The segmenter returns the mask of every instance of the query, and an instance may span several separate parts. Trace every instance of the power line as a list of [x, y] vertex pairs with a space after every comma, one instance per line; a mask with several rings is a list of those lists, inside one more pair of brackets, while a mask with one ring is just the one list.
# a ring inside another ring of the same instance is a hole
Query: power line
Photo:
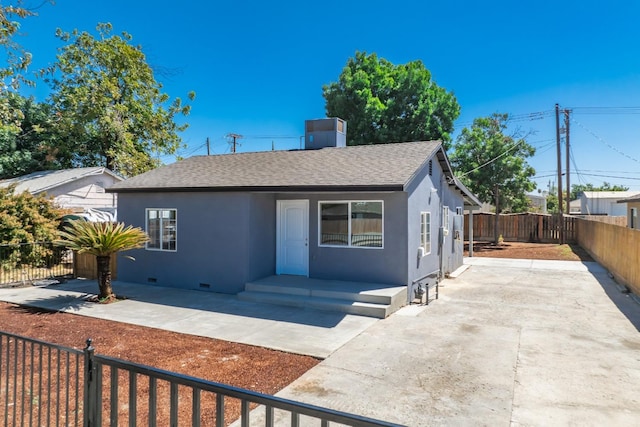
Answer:
[[582, 173], [582, 175], [587, 176], [599, 177], [608, 178], [618, 179], [640, 181], [640, 177], [627, 177], [610, 175], [596, 174]]
[[619, 115], [640, 114], [640, 107], [629, 106], [631, 107], [571, 107], [576, 113], [584, 115]]
[[280, 136], [274, 135], [276, 136], [270, 135], [260, 135], [256, 136], [248, 135], [243, 137], [246, 139], [299, 139], [300, 137], [301, 136], [281, 135]]
[[494, 162], [523, 143], [527, 142], [523, 139], [521, 139], [511, 147], [496, 157], [473, 169], [461, 175], [457, 176], [459, 178], [465, 177], [469, 174], [474, 172]]
[[612, 145], [599, 136], [594, 132], [573, 118], [570, 120], [575, 123], [599, 141], [614, 151], [623, 156], [640, 164], [640, 160], [637, 159], [625, 153]]

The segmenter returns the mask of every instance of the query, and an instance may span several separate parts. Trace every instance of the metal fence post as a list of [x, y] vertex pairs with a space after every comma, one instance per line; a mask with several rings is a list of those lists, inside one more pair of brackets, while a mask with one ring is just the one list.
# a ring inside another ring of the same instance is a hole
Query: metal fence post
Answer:
[[97, 416], [97, 399], [96, 376], [94, 360], [94, 354], [95, 350], [92, 344], [92, 339], [87, 339], [84, 351], [84, 406], [83, 410], [84, 420], [83, 425], [86, 427], [97, 427], [96, 414]]

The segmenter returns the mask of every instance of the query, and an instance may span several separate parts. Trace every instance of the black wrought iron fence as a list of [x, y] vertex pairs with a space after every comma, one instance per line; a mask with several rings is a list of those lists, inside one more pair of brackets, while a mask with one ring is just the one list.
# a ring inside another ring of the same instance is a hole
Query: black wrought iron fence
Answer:
[[367, 427], [399, 425], [267, 395], [96, 354], [89, 339], [83, 351], [64, 347], [7, 333], [0, 332], [0, 408], [4, 411], [4, 426], [121, 426], [125, 425], [172, 426], [226, 426], [234, 422], [240, 426], [259, 425], [270, 426], [283, 425], [282, 417], [276, 422], [276, 411], [286, 414], [286, 425], [299, 426], [302, 419], [324, 427], [333, 422], [343, 425]]
[[0, 333], [0, 407], [3, 413], [3, 426], [78, 426], [83, 424], [82, 404], [83, 400], [84, 366], [83, 351], [60, 346], [10, 334]]
[[33, 283], [42, 280], [73, 276], [73, 252], [65, 248], [57, 246], [50, 242], [36, 242], [34, 243], [6, 244], [0, 244], [0, 285]]

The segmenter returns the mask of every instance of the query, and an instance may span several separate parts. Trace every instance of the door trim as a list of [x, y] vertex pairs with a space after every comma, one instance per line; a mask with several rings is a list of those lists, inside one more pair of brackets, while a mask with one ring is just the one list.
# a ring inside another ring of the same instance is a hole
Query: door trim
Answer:
[[[284, 200], [277, 200], [276, 225], [276, 274], [289, 274], [309, 277], [309, 199], [286, 199]], [[284, 257], [283, 252], [284, 248], [283, 229], [283, 222], [285, 218], [283, 216], [283, 209], [288, 205], [297, 205], [303, 207], [305, 213], [304, 218], [303, 231], [304, 235], [303, 258], [304, 265], [299, 273], [294, 273], [287, 271], [284, 264]]]

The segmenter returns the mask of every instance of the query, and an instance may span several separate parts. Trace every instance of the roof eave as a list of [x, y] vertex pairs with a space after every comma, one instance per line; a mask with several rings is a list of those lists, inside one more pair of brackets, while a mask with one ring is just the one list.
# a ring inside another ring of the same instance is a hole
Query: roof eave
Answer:
[[389, 192], [404, 191], [404, 186], [401, 184], [381, 184], [377, 185], [346, 185], [338, 186], [318, 185], [296, 186], [235, 186], [213, 187], [167, 187], [109, 188], [105, 190], [109, 193], [152, 193], [175, 192], [295, 192], [297, 193], [306, 192]]

